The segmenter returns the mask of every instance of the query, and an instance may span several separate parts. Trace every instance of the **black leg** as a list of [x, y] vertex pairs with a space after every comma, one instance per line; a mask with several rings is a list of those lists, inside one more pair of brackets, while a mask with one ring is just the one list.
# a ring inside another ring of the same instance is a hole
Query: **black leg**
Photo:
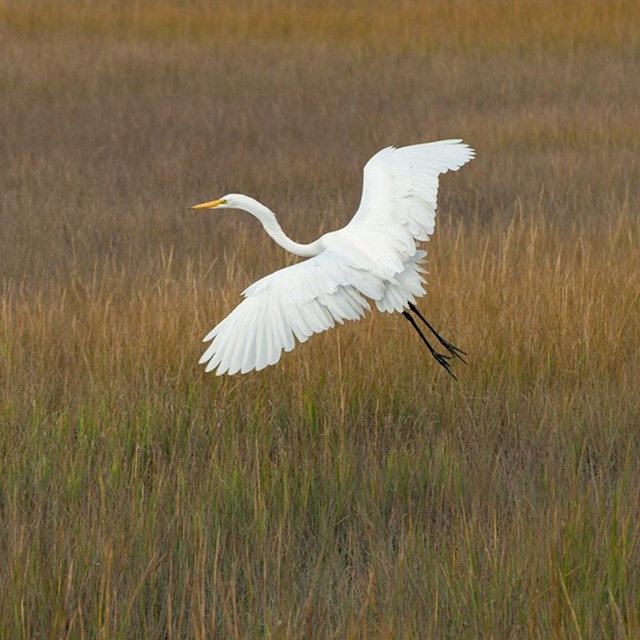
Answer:
[[449, 362], [452, 356], [445, 355], [437, 352], [428, 341], [409, 312], [403, 310], [402, 314], [411, 324], [427, 347], [429, 351], [436, 361], [456, 380], [458, 379], [451, 370]]
[[456, 357], [466, 364], [467, 364], [466, 360], [461, 356], [468, 355], [466, 352], [452, 344], [443, 338], [424, 317], [413, 303], [409, 303], [409, 307], [420, 319], [435, 336], [440, 343], [452, 356]]

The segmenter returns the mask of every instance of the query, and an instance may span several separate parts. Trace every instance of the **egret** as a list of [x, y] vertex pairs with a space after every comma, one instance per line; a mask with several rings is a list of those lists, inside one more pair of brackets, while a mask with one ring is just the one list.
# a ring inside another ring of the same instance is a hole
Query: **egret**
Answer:
[[[345, 227], [325, 234], [310, 244], [301, 244], [293, 241], [284, 233], [271, 210], [250, 196], [232, 193], [215, 200], [192, 206], [192, 210], [233, 208], [246, 211], [258, 219], [269, 236], [286, 251], [306, 259], [261, 278], [243, 292], [244, 300], [203, 339], [211, 343], [198, 362], [218, 375], [258, 371], [279, 361], [283, 350], [289, 353], [295, 345], [344, 321], [360, 319], [370, 308], [370, 299], [380, 312], [399, 312], [410, 322], [433, 357], [455, 378], [450, 366], [452, 358], [463, 360], [466, 353], [440, 336], [415, 306], [416, 299], [426, 294], [423, 265], [427, 252], [417, 247], [418, 242], [427, 241], [434, 230], [439, 175], [460, 168], [475, 156], [474, 150], [457, 138], [397, 148], [389, 146], [376, 153], [365, 165], [361, 201], [355, 215]], [[432, 333], [446, 353], [439, 352], [426, 337], [417, 320]]]

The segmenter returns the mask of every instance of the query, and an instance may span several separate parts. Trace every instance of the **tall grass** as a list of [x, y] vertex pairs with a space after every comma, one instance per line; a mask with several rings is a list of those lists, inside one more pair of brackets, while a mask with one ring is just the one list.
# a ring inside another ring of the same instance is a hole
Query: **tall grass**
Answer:
[[[591, 2], [554, 33], [535, 26], [557, 20], [548, 3], [443, 3], [403, 5], [406, 15], [381, 2], [374, 6], [366, 36], [359, 18], [340, 31], [334, 6], [246, 3], [240, 17], [223, 7], [214, 28], [212, 4], [37, 3], [2, 6], [4, 54], [0, 59], [1, 154], [0, 188], [2, 297], [0, 304], [0, 637], [202, 638], [221, 637], [634, 638], [640, 636], [639, 465], [640, 220], [635, 199], [640, 145], [637, 41], [617, 39], [636, 19], [633, 4]], [[429, 248], [429, 293], [421, 306], [442, 333], [471, 354], [454, 384], [426, 353], [403, 318], [378, 314], [314, 338], [262, 373], [224, 379], [204, 374], [196, 365], [205, 332], [239, 301], [239, 293], [252, 279], [287, 263], [252, 220], [234, 213], [197, 215], [184, 210], [195, 201], [237, 190], [255, 195], [280, 212], [285, 230], [304, 241], [346, 222], [357, 204], [362, 164], [378, 147], [460, 135], [479, 149], [477, 161], [442, 180], [438, 227]], [[412, 12], [450, 12], [451, 40], [417, 48], [421, 32]], [[260, 38], [242, 39], [242, 15], [258, 14]], [[493, 31], [495, 21], [522, 32], [526, 47]], [[578, 23], [583, 34], [601, 33], [597, 48], [571, 38]], [[293, 16], [292, 31], [272, 27], [284, 14]], [[165, 34], [158, 39], [158, 23], [173, 12]], [[365, 3], [351, 3], [349, 11], [365, 15]], [[543, 33], [557, 34], [554, 47]]]
[[552, 48], [564, 51], [580, 48], [606, 47], [611, 49], [627, 49], [638, 45], [640, 12], [634, 0], [587, 0], [578, 7], [570, 0], [485, 0], [482, 4], [465, 0], [458, 2], [421, 2], [417, 0], [402, 0], [392, 5], [385, 0], [312, 3], [301, 0], [240, 0], [234, 3], [214, 0], [135, 0], [125, 3], [118, 0], [76, 0], [54, 3], [49, 0], [28, 0], [19, 4], [6, 0], [0, 7], [0, 14], [15, 32], [31, 37], [79, 31], [91, 34], [108, 34], [118, 37], [185, 38], [230, 40], [239, 39], [264, 42], [313, 39], [318, 43], [382, 49], [386, 51], [476, 49], [502, 50]]

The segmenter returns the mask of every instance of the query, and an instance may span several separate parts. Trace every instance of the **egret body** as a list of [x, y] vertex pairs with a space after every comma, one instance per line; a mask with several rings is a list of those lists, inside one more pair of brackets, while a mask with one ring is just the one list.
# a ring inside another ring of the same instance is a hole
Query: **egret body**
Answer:
[[[411, 324], [436, 360], [452, 375], [450, 360], [455, 357], [462, 359], [464, 352], [442, 338], [415, 307], [416, 299], [424, 295], [423, 263], [427, 252], [418, 248], [418, 243], [429, 239], [434, 230], [439, 175], [459, 168], [474, 157], [474, 151], [460, 140], [444, 140], [399, 148], [389, 147], [377, 152], [365, 165], [362, 197], [358, 209], [350, 222], [344, 228], [325, 234], [310, 244], [299, 244], [285, 235], [272, 211], [255, 199], [239, 194], [229, 194], [219, 199], [192, 206], [194, 210], [232, 208], [245, 210], [257, 218], [269, 236], [286, 251], [307, 259], [263, 277], [243, 291], [244, 300], [203, 339], [210, 344], [199, 361], [208, 371], [216, 370], [217, 375], [243, 373], [264, 368], [278, 362], [283, 351], [291, 351], [297, 343], [347, 320], [359, 320], [369, 309], [371, 300], [379, 311], [402, 313]], [[440, 353], [433, 347], [416, 322], [416, 317], [431, 331], [447, 353]]]

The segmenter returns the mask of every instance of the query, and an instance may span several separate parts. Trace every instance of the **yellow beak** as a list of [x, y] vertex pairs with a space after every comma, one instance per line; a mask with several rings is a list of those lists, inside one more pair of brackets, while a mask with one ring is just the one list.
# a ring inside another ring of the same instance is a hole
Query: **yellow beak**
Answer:
[[198, 210], [215, 208], [223, 204], [226, 204], [226, 200], [222, 199], [215, 200], [206, 202], [189, 207], [190, 210]]

